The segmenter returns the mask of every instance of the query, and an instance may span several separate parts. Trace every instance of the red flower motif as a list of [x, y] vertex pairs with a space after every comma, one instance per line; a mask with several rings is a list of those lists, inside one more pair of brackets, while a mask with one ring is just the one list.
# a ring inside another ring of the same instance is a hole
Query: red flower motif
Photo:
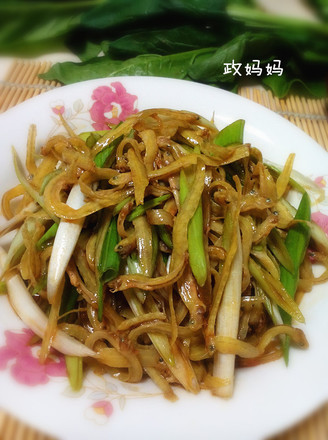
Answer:
[[95, 101], [90, 110], [91, 117], [94, 122], [92, 125], [95, 130], [105, 130], [109, 128], [107, 124], [117, 124], [121, 121], [125, 120], [128, 116], [137, 112], [138, 111], [135, 107], [135, 103], [137, 99], [137, 96], [129, 94], [120, 82], [112, 82], [109, 87], [107, 86], [100, 86], [93, 91], [92, 98]]
[[40, 363], [37, 357], [33, 355], [32, 346], [28, 344], [34, 334], [31, 330], [23, 329], [21, 333], [17, 333], [10, 331], [5, 331], [6, 345], [0, 348], [0, 370], [3, 370], [7, 368], [8, 364], [11, 364], [10, 371], [14, 379], [18, 382], [27, 385], [32, 386], [40, 384], [46, 384], [49, 380], [49, 376], [57, 376], [62, 377], [67, 376], [65, 361], [63, 355], [54, 356], [50, 356], [47, 361], [43, 364]]

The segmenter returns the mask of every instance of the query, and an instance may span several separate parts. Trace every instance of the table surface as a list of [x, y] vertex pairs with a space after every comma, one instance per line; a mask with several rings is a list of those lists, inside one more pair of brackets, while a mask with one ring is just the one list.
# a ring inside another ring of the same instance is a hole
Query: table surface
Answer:
[[[283, 116], [307, 133], [328, 152], [328, 99], [310, 99], [298, 96], [290, 96], [285, 99], [279, 99], [273, 96], [271, 92], [258, 87], [241, 87], [238, 92], [242, 96], [254, 101]], [[52, 60], [42, 59], [35, 61], [16, 59], [0, 59], [0, 113], [26, 100], [59, 86], [60, 84], [39, 79], [38, 74], [47, 71], [54, 60], [52, 56]], [[328, 440], [328, 403], [297, 425], [269, 440]], [[55, 440], [22, 423], [0, 409], [0, 440]], [[65, 59], [65, 54], [59, 56], [60, 59]]]

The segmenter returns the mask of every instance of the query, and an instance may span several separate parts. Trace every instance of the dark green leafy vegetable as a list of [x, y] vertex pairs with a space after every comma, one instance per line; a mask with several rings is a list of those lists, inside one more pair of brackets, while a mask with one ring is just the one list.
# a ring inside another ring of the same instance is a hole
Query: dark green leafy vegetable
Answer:
[[53, 1], [38, 1], [12, 0], [8, 2], [1, 2], [0, 7], [0, 52], [6, 54], [33, 55], [43, 53], [49, 53], [50, 51], [64, 49], [66, 45], [66, 38], [69, 33], [80, 25], [81, 21], [81, 14], [99, 2], [98, 0], [84, 0], [63, 2]]
[[91, 79], [116, 76], [132, 75], [173, 77], [180, 79], [188, 79], [188, 69], [195, 61], [197, 57], [214, 53], [216, 49], [208, 48], [165, 56], [161, 56], [156, 54], [142, 55], [122, 61], [113, 59], [106, 57], [100, 57], [94, 58], [87, 62], [79, 63], [68, 62], [55, 64], [46, 74], [42, 75], [43, 79], [55, 78], [62, 83], [67, 84]]
[[206, 47], [212, 47], [217, 46], [220, 41], [225, 42], [226, 38], [224, 34], [220, 37], [215, 30], [206, 28], [205, 26], [198, 28], [192, 25], [185, 25], [174, 28], [164, 29], [145, 30], [131, 34], [127, 34], [113, 41], [108, 45], [107, 54], [114, 58], [122, 59], [148, 54], [169, 55], [175, 53], [184, 52], [199, 49]]
[[[246, 79], [250, 79], [243, 70], [241, 75], [224, 74], [224, 63], [251, 63], [253, 59], [260, 60], [263, 73], [259, 77], [252, 75], [251, 79], [267, 86], [278, 96], [282, 97], [292, 89], [310, 93], [315, 96], [326, 96], [324, 73], [328, 65], [328, 42], [327, 7], [324, 0], [315, 0], [311, 2], [318, 12], [318, 20], [308, 20], [271, 14], [266, 12], [252, 0], [213, 0], [206, 2], [199, 0], [143, 0], [136, 2], [132, 0], [82, 0], [63, 2], [48, 0], [28, 2], [24, 0], [11, 0], [0, 5], [0, 53], [13, 54], [38, 54], [55, 50], [60, 51], [66, 46], [81, 59], [82, 63], [67, 63], [56, 65], [42, 77], [49, 79], [56, 79], [66, 84], [93, 78], [122, 75], [150, 75], [189, 79], [234, 90]], [[266, 64], [275, 59], [281, 60], [284, 72], [282, 76], [266, 74]]]
[[[285, 244], [288, 251], [294, 264], [294, 269], [291, 273], [283, 266], [281, 266], [280, 273], [281, 282], [290, 296], [294, 299], [299, 279], [299, 268], [304, 259], [306, 250], [307, 249], [310, 237], [310, 228], [306, 222], [310, 221], [311, 215], [311, 203], [308, 195], [305, 191], [304, 193], [294, 218], [301, 221], [291, 227], [286, 236]], [[286, 336], [283, 345], [284, 356], [286, 364], [288, 364], [289, 358], [289, 346], [290, 340], [288, 336]], [[283, 310], [281, 310], [281, 316], [285, 324], [291, 324], [291, 316]]]
[[198, 19], [211, 17], [217, 17], [224, 13], [224, 9], [227, 3], [226, 0], [208, 0], [206, 3], [201, 0], [166, 0], [165, 2], [158, 0], [140, 0], [137, 2], [129, 0], [105, 0], [98, 6], [86, 12], [82, 16], [82, 22], [86, 27], [96, 29], [117, 28], [125, 26], [128, 27], [136, 27], [136, 23], [142, 23], [147, 26], [153, 22], [157, 23], [162, 21], [165, 18], [169, 18], [173, 21], [179, 21], [180, 18]]

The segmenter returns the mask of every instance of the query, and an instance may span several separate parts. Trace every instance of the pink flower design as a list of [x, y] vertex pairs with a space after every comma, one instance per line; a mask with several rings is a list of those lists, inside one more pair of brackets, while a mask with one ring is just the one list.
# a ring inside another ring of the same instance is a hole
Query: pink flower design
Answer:
[[38, 359], [33, 353], [33, 348], [29, 343], [34, 333], [28, 329], [24, 329], [19, 334], [11, 331], [5, 331], [6, 345], [0, 348], [0, 370], [5, 370], [10, 363], [10, 371], [14, 379], [18, 382], [25, 385], [34, 386], [40, 384], [46, 384], [49, 380], [49, 376], [58, 377], [62, 377], [67, 376], [65, 361], [63, 356], [52, 353], [48, 359], [44, 364], [41, 364]]
[[138, 111], [135, 107], [135, 103], [137, 99], [137, 96], [129, 94], [120, 82], [114, 82], [107, 86], [100, 86], [93, 91], [92, 98], [95, 101], [90, 110], [91, 117], [94, 122], [92, 125], [95, 130], [105, 130], [109, 128], [107, 124], [117, 124], [121, 121], [125, 120], [128, 116], [137, 112]]
[[53, 107], [52, 106], [52, 110], [55, 114], [60, 115], [58, 114], [63, 114], [65, 110], [65, 107], [62, 105], [57, 105]]
[[319, 187], [324, 188], [326, 187], [326, 179], [325, 181], [324, 176], [318, 176], [314, 181]]
[[100, 400], [102, 401], [98, 401], [93, 404], [92, 407], [97, 414], [105, 415], [106, 417], [110, 417], [110, 416], [113, 412], [113, 406], [110, 401]]
[[313, 221], [319, 225], [328, 236], [328, 216], [318, 211], [318, 212], [313, 213], [311, 216], [312, 221]]
[[87, 409], [85, 413], [86, 417], [90, 420], [94, 421], [95, 422], [99, 425], [103, 425], [107, 423], [109, 418], [112, 414], [114, 410], [113, 406], [111, 402], [106, 400], [98, 400], [89, 407]]

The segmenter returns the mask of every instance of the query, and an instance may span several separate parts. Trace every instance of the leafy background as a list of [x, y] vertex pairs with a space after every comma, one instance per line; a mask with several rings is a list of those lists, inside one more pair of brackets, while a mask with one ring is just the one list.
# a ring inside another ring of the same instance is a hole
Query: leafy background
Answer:
[[[81, 61], [77, 63], [67, 62], [55, 64], [43, 77], [50, 80], [57, 80], [65, 84], [95, 78], [122, 75], [148, 75], [181, 78], [218, 86], [235, 91], [240, 83], [247, 81], [257, 81], [271, 89], [276, 96], [283, 98], [290, 90], [317, 97], [327, 96], [328, 46], [328, 0], [312, 0], [307, 2], [318, 17], [316, 21], [303, 20], [291, 17], [274, 16], [265, 12], [251, 0], [48, 0], [0, 0], [0, 54], [34, 56], [54, 51], [69, 50], [77, 55]], [[223, 74], [224, 64], [233, 60], [244, 65], [254, 59], [261, 60], [263, 72], [261, 77], [242, 77], [231, 74]], [[265, 65], [275, 59], [280, 59], [285, 73], [281, 76], [275, 75], [267, 76]]]

